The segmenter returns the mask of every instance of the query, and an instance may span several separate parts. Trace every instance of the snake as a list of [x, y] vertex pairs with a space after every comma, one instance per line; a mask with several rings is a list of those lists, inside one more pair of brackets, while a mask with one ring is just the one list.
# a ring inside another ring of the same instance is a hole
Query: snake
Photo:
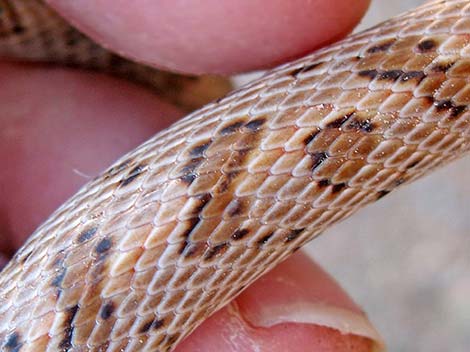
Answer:
[[[53, 213], [29, 238], [0, 273], [0, 347], [5, 351], [170, 351], [208, 317], [239, 295], [248, 285], [338, 221], [395, 190], [464, 155], [470, 150], [470, 0], [434, 0], [364, 31], [356, 33], [304, 57], [267, 71], [263, 76], [193, 112], [127, 154], [89, 182]], [[135, 65], [106, 51], [69, 26], [40, 1], [1, 1], [0, 44], [4, 57], [74, 64], [108, 72]]]

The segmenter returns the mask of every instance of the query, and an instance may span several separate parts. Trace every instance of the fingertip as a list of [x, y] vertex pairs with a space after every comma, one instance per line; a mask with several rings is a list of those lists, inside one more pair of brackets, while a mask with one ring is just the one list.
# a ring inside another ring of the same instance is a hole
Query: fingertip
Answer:
[[337, 330], [312, 324], [286, 323], [278, 324], [269, 328], [254, 327], [245, 321], [238, 310], [236, 305], [230, 304], [229, 306], [216, 313], [207, 320], [176, 348], [175, 352], [250, 352], [254, 351], [265, 352], [303, 352], [307, 351], [324, 352], [372, 352], [374, 347], [372, 341], [366, 338], [349, 334], [343, 334]]
[[[287, 314], [291, 313], [289, 308], [295, 308], [291, 306], [301, 304], [307, 306], [313, 304], [319, 304], [339, 308], [363, 316], [363, 313], [359, 307], [338, 284], [335, 280], [303, 252], [297, 252], [267, 274], [258, 279], [250, 288], [242, 293], [237, 300], [243, 316], [256, 325], [271, 326], [290, 318], [278, 316], [284, 309]], [[302, 312], [302, 307], [294, 309]]]
[[350, 0], [293, 0], [289, 1], [277, 0], [249, 0], [231, 1], [207, 0], [203, 2], [172, 1], [168, 0], [155, 2], [135, 0], [131, 8], [125, 0], [84, 0], [79, 2], [64, 0], [49, 0], [49, 2], [81, 29], [101, 43], [129, 57], [155, 66], [188, 73], [231, 73], [264, 68], [304, 54], [343, 36], [353, 29], [368, 8], [369, 0], [358, 0], [352, 5]]
[[299, 351], [314, 350], [320, 352], [366, 352], [383, 348], [382, 340], [360, 309], [330, 276], [303, 254], [299, 253], [293, 256], [259, 279], [239, 296], [234, 303], [213, 315], [187, 339], [183, 343], [178, 352], [197, 351], [254, 351]]

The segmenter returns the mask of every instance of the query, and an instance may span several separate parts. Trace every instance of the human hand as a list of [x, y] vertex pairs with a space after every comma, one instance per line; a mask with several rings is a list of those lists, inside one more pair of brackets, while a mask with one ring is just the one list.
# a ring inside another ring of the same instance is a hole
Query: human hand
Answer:
[[[0, 93], [3, 115], [1, 119], [0, 157], [8, 167], [0, 171], [0, 180], [6, 187], [0, 191], [5, 236], [0, 247], [4, 253], [12, 252], [36, 226], [86, 179], [83, 174], [93, 176], [118, 156], [182, 115], [178, 110], [158, 100], [151, 94], [130, 84], [99, 75], [67, 70], [4, 63], [0, 68], [5, 87]], [[157, 66], [188, 72], [231, 72], [266, 67], [300, 55], [346, 34], [365, 11], [368, 1], [358, 1], [352, 10], [348, 1], [254, 1], [226, 2], [208, 1], [195, 7], [182, 1], [163, 1], [157, 4], [142, 0], [133, 2], [134, 7], [130, 10], [126, 1], [50, 1], [83, 29], [100, 41], [130, 56]], [[371, 341], [358, 335], [378, 338], [359, 309], [325, 273], [303, 255], [297, 254], [246, 290], [235, 302], [209, 319], [176, 350], [181, 351], [307, 351], [371, 351]], [[344, 323], [356, 328], [355, 334], [342, 334], [346, 330], [338, 330]]]

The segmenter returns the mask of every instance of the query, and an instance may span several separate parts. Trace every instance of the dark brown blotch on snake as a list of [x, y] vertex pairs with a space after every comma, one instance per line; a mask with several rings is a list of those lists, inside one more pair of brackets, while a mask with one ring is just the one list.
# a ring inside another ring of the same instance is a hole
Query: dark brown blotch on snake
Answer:
[[299, 229], [295, 229], [291, 231], [287, 235], [284, 240], [285, 242], [289, 242], [293, 241], [298, 238], [305, 229], [303, 228]]
[[112, 246], [112, 242], [110, 238], [102, 238], [98, 243], [95, 248], [96, 253], [102, 255], [109, 251], [110, 250]]
[[435, 49], [436, 49], [437, 45], [436, 41], [432, 39], [426, 39], [419, 42], [416, 48], [417, 48], [418, 52], [423, 53], [429, 52]]
[[211, 143], [210, 139], [192, 148], [189, 153], [191, 157], [195, 158], [204, 156], [204, 152], [207, 150]]
[[18, 352], [21, 350], [22, 344], [20, 340], [20, 336], [18, 332], [15, 331], [8, 335], [4, 344], [3, 345], [2, 351], [4, 350], [8, 352]]
[[315, 138], [321, 131], [321, 129], [315, 129], [308, 135], [304, 138], [303, 142], [306, 146], [312, 142]]
[[333, 128], [331, 129], [339, 128], [354, 115], [355, 112], [351, 112], [349, 113], [339, 117], [334, 120], [327, 123], [326, 128]]
[[274, 233], [274, 231], [273, 231], [268, 234], [264, 236], [260, 239], [257, 241], [257, 245], [260, 247], [264, 245], [269, 242], [269, 240], [273, 237]]
[[182, 181], [189, 185], [191, 185], [194, 180], [196, 179], [197, 175], [197, 171], [196, 171], [200, 164], [204, 161], [204, 157], [199, 157], [197, 158], [191, 159], [191, 160], [187, 162], [185, 166], [182, 168], [181, 175], [179, 176]]
[[78, 239], [78, 243], [82, 243], [85, 242], [93, 237], [97, 232], [98, 228], [96, 227], [91, 227], [87, 229], [82, 231], [79, 235], [77, 241]]
[[347, 125], [347, 128], [350, 130], [361, 131], [366, 133], [370, 133], [374, 130], [376, 126], [372, 122], [370, 119], [366, 119], [354, 118], [355, 119], [351, 119]]
[[437, 63], [433, 66], [431, 67], [431, 71], [440, 73], [444, 73], [448, 71], [455, 63], [455, 61], [443, 61]]
[[329, 186], [331, 183], [332, 182], [328, 179], [324, 179], [317, 181], [317, 183], [318, 187], [323, 188]]
[[142, 175], [145, 170], [145, 166], [144, 164], [140, 164], [138, 165], [132, 169], [126, 177], [120, 181], [120, 185], [124, 187], [131, 183], [140, 176]]
[[368, 48], [366, 52], [370, 54], [372, 54], [386, 51], [395, 43], [396, 39], [393, 38], [391, 39], [378, 44], [372, 46]]
[[333, 194], [341, 192], [343, 189], [347, 187], [348, 186], [344, 183], [340, 183], [336, 184], [333, 184], [332, 188], [332, 192]]
[[186, 221], [186, 228], [184, 232], [183, 231], [182, 236], [184, 240], [181, 245], [179, 252], [181, 254], [192, 244], [189, 238], [192, 232], [197, 226], [201, 220], [199, 217], [195, 217], [190, 219]]
[[253, 120], [252, 120], [245, 124], [244, 126], [248, 131], [253, 132], [257, 132], [266, 122], [266, 118], [258, 118]]
[[231, 236], [232, 239], [235, 240], [240, 240], [244, 238], [245, 236], [249, 234], [249, 230], [247, 229], [236, 229]]
[[379, 80], [385, 80], [394, 82], [395, 81], [399, 79], [404, 73], [402, 70], [389, 70], [387, 71], [383, 71], [378, 73], [377, 78]]
[[216, 256], [220, 254], [228, 248], [229, 244], [226, 242], [222, 242], [210, 248], [204, 257], [204, 260], [208, 261], [212, 259]]
[[100, 311], [100, 317], [104, 320], [106, 320], [110, 318], [114, 312], [116, 308], [114, 302], [110, 301], [103, 305]]
[[310, 71], [319, 67], [323, 64], [325, 63], [323, 62], [318, 62], [316, 63], [311, 64], [301, 67], [300, 67], [291, 71], [290, 75], [294, 77], [295, 79], [300, 73], [304, 73]]
[[365, 77], [371, 80], [376, 79], [374, 78], [378, 75], [378, 71], [375, 69], [369, 69], [365, 70], [362, 70], [358, 72], [358, 75], [361, 77]]
[[224, 136], [227, 135], [229, 135], [238, 131], [244, 124], [244, 122], [242, 121], [233, 121], [235, 122], [231, 122], [225, 126], [221, 128], [220, 132], [219, 133]]
[[312, 162], [311, 170], [313, 171], [321, 165], [328, 158], [328, 154], [325, 152], [315, 152], [310, 154]]
[[410, 80], [416, 80], [416, 84], [419, 85], [421, 82], [426, 76], [426, 74], [422, 71], [405, 71], [401, 76], [399, 82], [406, 82]]
[[439, 101], [434, 101], [434, 105], [437, 111], [441, 112], [445, 110], [449, 110], [451, 118], [455, 118], [459, 116], [465, 111], [467, 110], [467, 106], [465, 105], [457, 105], [451, 100], [443, 100]]
[[71, 349], [73, 346], [72, 342], [74, 329], [73, 321], [79, 310], [79, 305], [77, 304], [72, 307], [67, 309], [66, 315], [66, 319], [64, 322], [64, 335], [63, 339], [59, 342], [59, 349], [63, 351], [67, 351]]

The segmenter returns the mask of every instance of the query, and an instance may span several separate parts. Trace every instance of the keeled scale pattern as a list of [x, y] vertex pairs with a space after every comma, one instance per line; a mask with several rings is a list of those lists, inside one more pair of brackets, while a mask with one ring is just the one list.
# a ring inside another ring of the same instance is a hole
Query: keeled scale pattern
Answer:
[[188, 111], [193, 110], [228, 92], [231, 88], [230, 83], [224, 78], [208, 75], [198, 77], [181, 75], [159, 70], [130, 61], [107, 50], [81, 33], [59, 16], [41, 0], [0, 0], [0, 58], [5, 58], [26, 61], [57, 63], [71, 67], [78, 67], [96, 71], [104, 72], [142, 84], [154, 90], [158, 95], [183, 108]]
[[470, 2], [458, 0], [433, 2], [295, 62], [280, 67], [248, 86], [176, 123], [121, 159], [60, 208], [33, 235], [2, 273], [0, 279], [0, 340], [5, 351], [169, 351], [210, 314], [235, 297], [244, 287], [329, 226], [394, 189], [459, 156], [469, 149], [470, 131], [469, 93], [470, 51]]

